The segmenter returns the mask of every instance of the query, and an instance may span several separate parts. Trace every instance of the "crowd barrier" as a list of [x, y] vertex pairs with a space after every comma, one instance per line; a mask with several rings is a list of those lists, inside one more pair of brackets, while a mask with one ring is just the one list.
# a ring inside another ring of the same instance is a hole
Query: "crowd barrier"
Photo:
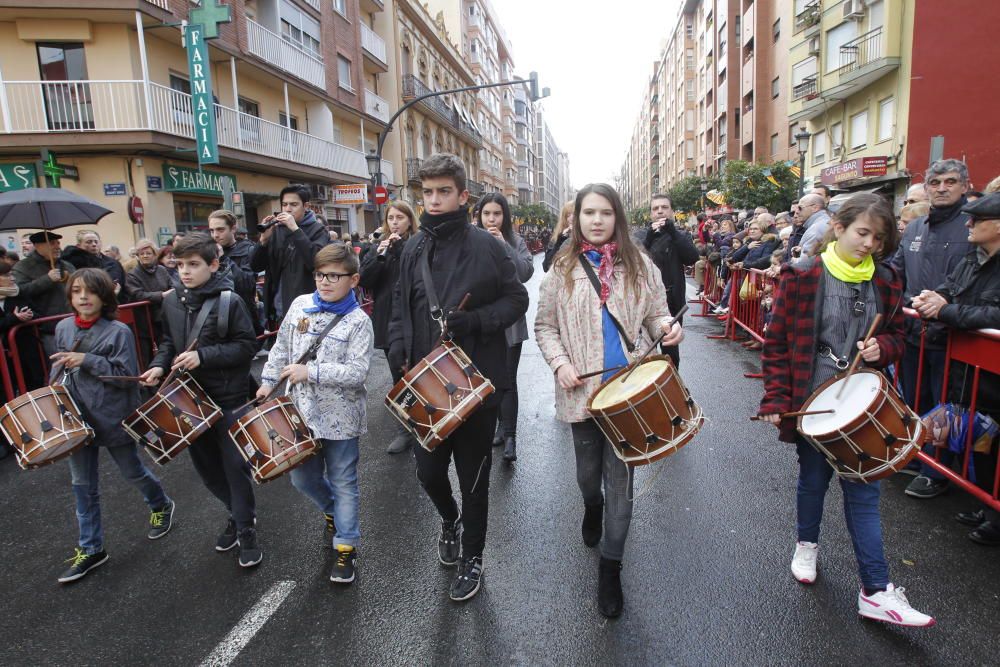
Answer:
[[[745, 336], [760, 342], [764, 340], [770, 298], [777, 281], [762, 271], [751, 269], [735, 269], [730, 272], [732, 283], [727, 303], [730, 312], [722, 317], [725, 329], [723, 334], [709, 337], [735, 341]], [[1000, 374], [1000, 330], [950, 330], [947, 343], [944, 374], [941, 391], [942, 403], [947, 401], [949, 380], [954, 364], [965, 364], [964, 372], [972, 372], [971, 403], [966, 408], [975, 416], [980, 397], [981, 373]], [[994, 437], [987, 459], [993, 467], [990, 479], [974, 481], [973, 443], [975, 432], [972, 427], [965, 431], [965, 442], [961, 452], [949, 466], [941, 462], [948, 445], [926, 446], [917, 456], [920, 461], [933, 468], [953, 484], [996, 511], [1000, 511], [1000, 437]], [[702, 303], [702, 315], [709, 316], [709, 310], [721, 302], [725, 283], [714, 268], [706, 269], [702, 295], [692, 303]], [[916, 383], [917, 404], [911, 407], [919, 414], [924, 415], [936, 406], [919, 406], [920, 387], [925, 381], [925, 365], [926, 327], [921, 327]], [[893, 366], [893, 381], [900, 387], [900, 363]], [[920, 318], [914, 310], [905, 309], [906, 317]], [[762, 374], [745, 374], [749, 377], [761, 378]]]

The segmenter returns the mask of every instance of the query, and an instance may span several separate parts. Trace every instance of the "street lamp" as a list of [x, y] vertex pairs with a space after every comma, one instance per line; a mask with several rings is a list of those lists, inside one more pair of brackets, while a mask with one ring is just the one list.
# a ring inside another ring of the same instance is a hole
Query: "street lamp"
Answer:
[[809, 141], [812, 135], [804, 126], [800, 126], [800, 131], [793, 137], [796, 141], [799, 155], [800, 180], [799, 195], [800, 199], [804, 195], [805, 179], [805, 158], [809, 148]]
[[702, 195], [701, 203], [703, 211], [706, 207], [706, 194], [708, 190], [708, 184], [707, 180], [703, 178], [700, 183], [700, 187]]

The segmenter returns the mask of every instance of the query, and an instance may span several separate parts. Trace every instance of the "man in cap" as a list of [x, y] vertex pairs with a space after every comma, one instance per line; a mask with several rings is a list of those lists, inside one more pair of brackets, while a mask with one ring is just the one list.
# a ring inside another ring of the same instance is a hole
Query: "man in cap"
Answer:
[[[60, 241], [61, 235], [48, 231], [40, 231], [32, 234], [28, 237], [34, 248], [32, 252], [14, 266], [12, 272], [21, 297], [32, 302], [34, 315], [39, 318], [71, 312], [65, 292], [64, 282], [75, 269], [72, 265], [60, 259], [61, 249]], [[40, 326], [41, 341], [46, 354], [50, 356], [56, 352], [54, 338], [55, 321]]]

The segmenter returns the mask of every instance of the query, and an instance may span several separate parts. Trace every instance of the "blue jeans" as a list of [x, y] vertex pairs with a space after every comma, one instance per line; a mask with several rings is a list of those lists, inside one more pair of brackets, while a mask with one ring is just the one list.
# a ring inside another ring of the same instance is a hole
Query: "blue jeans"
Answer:
[[313, 501], [325, 514], [333, 516], [336, 524], [336, 533], [333, 539], [333, 547], [343, 545], [357, 547], [360, 539], [359, 512], [359, 488], [357, 470], [359, 455], [358, 437], [344, 440], [321, 439], [322, 448], [290, 472], [292, 485]]
[[[844, 502], [845, 521], [852, 541], [862, 582], [865, 587], [871, 589], [884, 589], [889, 582], [889, 570], [884, 554], [879, 511], [880, 486], [878, 481], [868, 484], [840, 479]], [[799, 541], [818, 543], [825, 495], [834, 472], [825, 456], [799, 437], [797, 444], [799, 475], [797, 493], [797, 528]]]
[[101, 520], [98, 460], [100, 451], [104, 450], [110, 454], [125, 479], [131, 483], [141, 492], [146, 503], [152, 511], [161, 508], [170, 502], [159, 481], [140, 460], [136, 445], [132, 444], [103, 448], [92, 444], [83, 447], [68, 458], [76, 504], [76, 511], [79, 527], [79, 546], [88, 554], [95, 554], [103, 550], [103, 530]]

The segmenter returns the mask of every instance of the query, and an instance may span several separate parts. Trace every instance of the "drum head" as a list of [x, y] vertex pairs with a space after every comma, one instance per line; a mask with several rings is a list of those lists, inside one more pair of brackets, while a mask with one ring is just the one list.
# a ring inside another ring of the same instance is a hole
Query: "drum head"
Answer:
[[624, 371], [617, 377], [611, 378], [605, 386], [600, 389], [593, 399], [590, 408], [596, 410], [605, 409], [613, 405], [629, 400], [651, 384], [668, 368], [669, 364], [666, 360], [653, 360], [644, 363], [637, 367], [623, 383]]
[[[820, 435], [837, 431], [846, 427], [871, 407], [881, 389], [882, 376], [876, 372], [859, 371], [849, 378], [842, 378], [831, 383], [802, 408], [807, 411], [834, 410], [831, 414], [809, 415], [802, 417], [800, 429], [803, 435]], [[849, 382], [847, 388], [838, 400], [837, 395], [845, 382]]]

